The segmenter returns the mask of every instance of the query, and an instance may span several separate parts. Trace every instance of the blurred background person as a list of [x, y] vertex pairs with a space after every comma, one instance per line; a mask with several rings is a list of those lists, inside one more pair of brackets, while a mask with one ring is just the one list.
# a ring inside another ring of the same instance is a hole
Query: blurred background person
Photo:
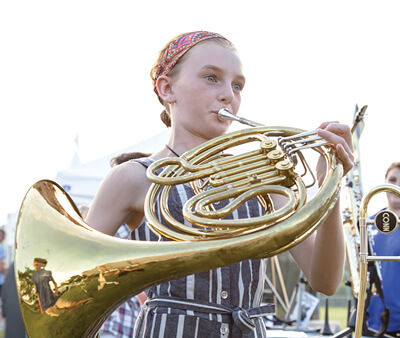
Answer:
[[142, 158], [151, 156], [151, 153], [141, 152], [124, 152], [110, 159], [110, 166], [113, 167], [117, 166], [118, 165], [131, 160], [134, 159]]
[[[2, 289], [7, 271], [6, 262], [5, 258], [6, 258], [5, 250], [3, 244], [3, 242], [5, 238], [5, 231], [2, 229], [0, 229], [0, 298], [2, 293]], [[1, 312], [0, 315], [0, 325], [3, 326], [4, 316]], [[0, 299], [0, 303], [2, 302], [2, 298], [1, 298]]]
[[22, 318], [19, 304], [14, 271], [14, 264], [12, 261], [6, 275], [1, 293], [2, 301], [2, 312], [5, 319], [5, 331], [4, 338], [23, 338], [27, 337], [26, 334]]
[[[370, 303], [367, 309], [368, 317], [367, 321], [370, 329], [377, 331], [382, 327], [381, 315], [385, 309], [385, 305], [390, 311], [390, 317], [387, 333], [393, 336], [400, 336], [400, 290], [399, 286], [400, 274], [400, 262], [392, 261], [380, 261], [382, 280], [381, 282], [385, 304], [383, 304], [380, 295], [372, 295]], [[379, 256], [400, 256], [400, 231], [395, 231], [389, 234], [384, 234], [378, 231], [374, 225], [371, 230], [372, 244], [373, 253]], [[400, 187], [400, 162], [394, 162], [388, 168], [385, 177], [385, 183], [393, 184]], [[387, 206], [381, 210], [390, 210], [400, 217], [400, 197], [393, 193], [387, 193]]]
[[1, 294], [1, 289], [3, 285], [5, 276], [7, 272], [7, 269], [5, 261], [6, 256], [5, 254], [5, 250], [3, 244], [2, 244], [5, 238], [6, 233], [5, 232], [3, 229], [0, 229], [0, 296]]

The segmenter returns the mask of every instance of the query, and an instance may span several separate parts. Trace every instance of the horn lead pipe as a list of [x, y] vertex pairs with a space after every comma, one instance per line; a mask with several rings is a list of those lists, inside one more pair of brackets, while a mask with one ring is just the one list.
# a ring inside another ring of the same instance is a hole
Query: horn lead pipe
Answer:
[[246, 119], [242, 117], [235, 116], [234, 114], [230, 113], [228, 109], [224, 108], [223, 108], [218, 111], [218, 118], [222, 121], [225, 119], [230, 119], [236, 121], [240, 123], [254, 127], [265, 126], [265, 125]]

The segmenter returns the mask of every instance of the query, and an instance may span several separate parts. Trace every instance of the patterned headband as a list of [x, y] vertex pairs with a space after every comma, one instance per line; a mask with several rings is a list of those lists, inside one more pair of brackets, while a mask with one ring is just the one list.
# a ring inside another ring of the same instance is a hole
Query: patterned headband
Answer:
[[158, 78], [163, 75], [168, 74], [171, 70], [182, 57], [185, 53], [198, 43], [205, 40], [215, 38], [221, 38], [229, 42], [226, 38], [219, 34], [205, 31], [197, 31], [184, 34], [180, 36], [169, 44], [166, 49], [160, 62], [157, 67], [157, 71], [155, 75], [154, 82], [154, 91], [158, 94], [156, 89], [155, 84]]

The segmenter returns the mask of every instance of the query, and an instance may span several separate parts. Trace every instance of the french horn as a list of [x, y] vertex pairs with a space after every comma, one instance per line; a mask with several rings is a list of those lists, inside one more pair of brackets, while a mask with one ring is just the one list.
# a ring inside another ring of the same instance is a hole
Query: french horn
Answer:
[[[147, 171], [149, 179], [153, 182], [146, 198], [145, 214], [151, 228], [166, 240], [155, 242], [123, 240], [100, 233], [84, 222], [71, 198], [57, 183], [47, 180], [38, 181], [28, 191], [21, 205], [16, 230], [15, 272], [22, 315], [29, 337], [93, 337], [113, 310], [129, 298], [154, 285], [194, 273], [228, 265], [251, 258], [270, 257], [293, 247], [309, 236], [328, 216], [338, 196], [343, 168], [329, 144], [312, 132], [286, 127], [267, 127], [232, 115], [232, 118], [255, 127], [232, 132], [213, 139], [177, 158], [168, 158], [154, 163]], [[42, 313], [33, 282], [33, 261], [37, 256], [48, 261], [45, 269], [57, 285], [58, 296], [67, 306], [58, 308], [58, 312]], [[187, 227], [172, 218], [167, 206], [169, 192], [173, 184], [190, 184], [196, 194], [185, 206], [183, 212], [185, 219], [197, 227]], [[327, 171], [324, 181], [312, 198], [307, 197], [305, 177], [309, 177], [309, 165], [302, 154], [307, 149], [313, 149], [325, 159]], [[265, 211], [261, 217], [231, 222], [224, 217], [250, 198], [258, 198]], [[287, 202], [283, 208], [275, 210], [269, 194], [280, 194]], [[213, 205], [221, 199], [230, 201], [227, 208], [219, 210]], [[156, 211], [154, 200], [159, 193], [163, 204]], [[223, 110], [220, 118], [230, 118], [230, 112]], [[234, 148], [240, 148], [242, 152], [225, 155]], [[154, 174], [163, 167], [161, 174]]]

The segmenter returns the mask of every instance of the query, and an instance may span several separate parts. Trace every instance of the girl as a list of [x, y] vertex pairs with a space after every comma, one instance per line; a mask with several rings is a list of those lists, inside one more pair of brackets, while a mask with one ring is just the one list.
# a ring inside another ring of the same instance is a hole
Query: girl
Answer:
[[[133, 239], [150, 240], [156, 239], [146, 227], [144, 217], [144, 199], [150, 184], [146, 177], [146, 167], [155, 160], [179, 155], [205, 142], [226, 132], [231, 122], [218, 120], [217, 112], [222, 108], [227, 108], [232, 114], [237, 114], [241, 101], [241, 94], [246, 82], [239, 56], [232, 43], [221, 35], [209, 32], [191, 32], [175, 37], [161, 52], [157, 62], [151, 73], [155, 92], [165, 109], [161, 115], [162, 121], [171, 129], [168, 144], [143, 162], [131, 161], [114, 168], [104, 181], [94, 201], [86, 220], [89, 225], [112, 236], [123, 222], [131, 228]], [[135, 327], [135, 336], [176, 337], [234, 336], [265, 337], [266, 333], [261, 317], [269, 308], [260, 308], [265, 272], [265, 260], [248, 260], [233, 265], [189, 276], [163, 284], [148, 290], [149, 301], [144, 306]], [[314, 290], [330, 295], [334, 293], [342, 279], [344, 260], [344, 245], [340, 210], [337, 204], [328, 220], [311, 236], [290, 251]], [[350, 130], [347, 126], [336, 123], [322, 123], [317, 133], [333, 145], [347, 172], [353, 165]], [[176, 186], [170, 198], [174, 198], [176, 214], [182, 209], [182, 205], [192, 193], [181, 186]], [[257, 216], [259, 208], [249, 206], [238, 210], [239, 217]], [[323, 179], [324, 171], [321, 164], [318, 173], [319, 179]], [[218, 313], [215, 309], [228, 309], [229, 314]]]

